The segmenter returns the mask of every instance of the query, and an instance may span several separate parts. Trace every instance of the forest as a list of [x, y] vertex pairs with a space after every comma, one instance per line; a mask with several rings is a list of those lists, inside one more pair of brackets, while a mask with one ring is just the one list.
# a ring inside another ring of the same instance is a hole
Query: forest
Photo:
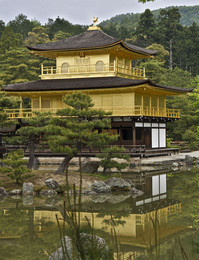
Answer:
[[[134, 66], [141, 67], [145, 67], [147, 77], [157, 84], [185, 88], [193, 87], [194, 91], [187, 96], [183, 96], [168, 98], [167, 103], [167, 107], [181, 109], [181, 119], [168, 126], [168, 140], [179, 140], [186, 141], [189, 145], [190, 149], [197, 149], [199, 137], [199, 69], [199, 23], [198, 18], [195, 18], [195, 13], [199, 9], [199, 5], [194, 7], [175, 7], [157, 10], [152, 12], [147, 8], [143, 14], [129, 14], [117, 16], [103, 22], [99, 25], [104, 32], [116, 38], [120, 38], [134, 45], [160, 51], [154, 59], [137, 61]], [[0, 20], [0, 86], [22, 82], [32, 81], [39, 79], [40, 69], [40, 64], [44, 63], [49, 65], [54, 64], [54, 60], [46, 60], [38, 56], [32, 55], [24, 46], [31, 45], [55, 41], [75, 35], [85, 31], [88, 26], [74, 25], [63, 18], [58, 17], [54, 20], [49, 18], [47, 23], [43, 26], [38, 20], [29, 20], [27, 16], [23, 14], [19, 14], [15, 19], [10, 21], [6, 25], [4, 21]], [[4, 106], [0, 96], [0, 104], [2, 110]], [[28, 99], [23, 101], [28, 106]]]

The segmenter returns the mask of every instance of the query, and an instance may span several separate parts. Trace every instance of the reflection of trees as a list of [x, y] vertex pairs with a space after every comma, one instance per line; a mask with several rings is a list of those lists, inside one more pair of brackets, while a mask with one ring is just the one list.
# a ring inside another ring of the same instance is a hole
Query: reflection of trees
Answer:
[[1, 210], [0, 213], [0, 220], [1, 218], [0, 225], [0, 237], [4, 237], [5, 236], [10, 237], [14, 236], [14, 237], [18, 236], [22, 236], [23, 234], [27, 234], [28, 230], [28, 223], [29, 217], [26, 212], [25, 210], [16, 208], [11, 208], [13, 209], [5, 210]]
[[[35, 225], [34, 214], [34, 209], [30, 208], [26, 209], [22, 207], [20, 208], [10, 208], [7, 210], [0, 210], [0, 244], [1, 252], [0, 257], [1, 259], [18, 260], [38, 260], [42, 260], [47, 259], [47, 252], [52, 251], [52, 249], [56, 249], [58, 245], [59, 237], [58, 231], [56, 227], [52, 228], [52, 222], [44, 222], [41, 220], [39, 224], [37, 222]], [[38, 226], [38, 225], [43, 226], [40, 232]], [[49, 230], [49, 225], [51, 227]]]
[[181, 215], [175, 216], [175, 215], [170, 218], [171, 222], [188, 226], [195, 228], [195, 232], [188, 238], [184, 238], [185, 251], [192, 247], [192, 259], [198, 259], [195, 254], [199, 254], [199, 169], [194, 169], [191, 171], [186, 171], [168, 175], [168, 196], [176, 199], [182, 201], [182, 211]]
[[194, 169], [196, 170], [190, 171], [177, 173], [168, 175], [168, 197], [173, 198], [182, 202], [182, 212], [180, 216], [173, 216], [172, 220], [175, 222], [192, 226], [198, 230], [199, 230], [199, 173], [198, 169]]

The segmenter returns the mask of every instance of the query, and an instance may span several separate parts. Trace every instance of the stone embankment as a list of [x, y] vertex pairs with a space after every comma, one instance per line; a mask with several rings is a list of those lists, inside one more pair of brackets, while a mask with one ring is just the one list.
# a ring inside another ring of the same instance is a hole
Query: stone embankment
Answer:
[[[174, 155], [166, 156], [154, 157], [138, 159], [139, 158], [130, 158], [129, 164], [127, 168], [121, 171], [124, 172], [147, 172], [163, 170], [182, 170], [188, 168], [190, 168], [195, 165], [199, 165], [199, 151], [195, 151], [195, 152], [175, 154]], [[86, 173], [93, 173], [97, 172], [100, 173], [104, 170], [100, 166], [99, 159], [95, 157], [91, 158], [82, 158], [82, 171]], [[39, 161], [39, 169], [43, 170], [44, 169], [46, 170], [54, 168], [55, 171], [61, 163], [64, 158], [53, 157], [55, 158], [39, 158], [38, 163]], [[74, 171], [79, 171], [78, 158], [75, 158], [70, 161], [69, 170]], [[111, 171], [116, 172], [117, 170], [113, 168]], [[118, 161], [122, 161], [121, 159], [117, 159]]]
[[[102, 181], [94, 181], [87, 189], [83, 189], [82, 194], [88, 198], [88, 200], [101, 202], [108, 201], [112, 203], [111, 201], [114, 201], [114, 203], [123, 201], [130, 197], [135, 197], [143, 195], [142, 191], [136, 189], [134, 183], [129, 179], [125, 179], [113, 177], [104, 182]], [[37, 195], [49, 198], [54, 198], [58, 196], [56, 195], [68, 193], [66, 189], [67, 188], [63, 189], [61, 185], [51, 178], [45, 180], [45, 188], [38, 192], [35, 191], [33, 183], [29, 182], [24, 182], [22, 189], [18, 189], [12, 190], [8, 192], [2, 187], [0, 187], [0, 199], [4, 201], [7, 196], [14, 198], [18, 198], [22, 197], [24, 205], [33, 205], [34, 196]], [[72, 194], [74, 190], [70, 190], [69, 193]], [[78, 190], [75, 191], [78, 193]]]

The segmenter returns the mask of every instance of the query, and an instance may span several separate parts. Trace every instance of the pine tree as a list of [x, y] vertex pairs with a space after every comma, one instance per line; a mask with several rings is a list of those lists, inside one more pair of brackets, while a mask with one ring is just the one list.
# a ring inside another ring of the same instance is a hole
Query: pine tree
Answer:
[[35, 161], [35, 152], [36, 144], [42, 143], [43, 140], [44, 142], [45, 129], [49, 122], [50, 118], [50, 114], [48, 113], [36, 113], [34, 117], [28, 119], [24, 119], [25, 126], [23, 126], [18, 130], [17, 130], [15, 139], [18, 143], [22, 143], [27, 145], [29, 148], [29, 155], [28, 168], [31, 169], [34, 167]]
[[[101, 154], [98, 155], [99, 158], [101, 158], [101, 160], [100, 164], [103, 168], [103, 172], [104, 174], [107, 170], [111, 170], [113, 168], [115, 168], [120, 171], [126, 168], [128, 164], [125, 161], [129, 160], [129, 156], [124, 154], [125, 150], [123, 147], [113, 146], [111, 146], [103, 149]], [[119, 162], [118, 160], [114, 160], [116, 159], [123, 159], [123, 161]]]
[[158, 27], [158, 35], [160, 43], [167, 47], [169, 50], [170, 55], [169, 62], [169, 68], [172, 69], [173, 69], [173, 46], [177, 31], [179, 31], [183, 28], [182, 27], [180, 24], [180, 18], [181, 16], [179, 12], [179, 9], [175, 8], [171, 8], [173, 9], [166, 10], [162, 10], [160, 11]]
[[153, 15], [149, 9], [146, 9], [144, 13], [142, 14], [141, 14], [136, 31], [135, 30], [135, 35], [138, 35], [139, 37], [143, 37], [146, 46], [152, 43], [153, 40], [155, 36], [156, 31], [156, 27], [155, 20], [153, 16]]
[[[72, 158], [77, 156], [83, 148], [93, 148], [95, 147], [100, 148], [112, 142], [116, 141], [117, 136], [111, 136], [107, 133], [102, 133], [102, 129], [110, 128], [110, 120], [108, 117], [109, 113], [105, 113], [105, 112], [101, 110], [97, 110], [93, 109], [93, 104], [91, 99], [88, 95], [80, 93], [75, 93], [66, 96], [63, 101], [68, 107], [57, 112], [58, 117], [52, 119], [49, 127], [48, 128], [48, 141], [50, 148], [53, 152], [64, 153], [66, 157], [57, 171], [57, 173], [63, 173], [69, 162]], [[80, 172], [81, 170], [81, 157], [79, 157], [80, 161]]]
[[22, 36], [20, 34], [16, 34], [12, 31], [11, 27], [7, 26], [1, 36], [0, 41], [0, 54], [4, 54], [8, 51], [12, 49], [15, 49], [22, 45]]
[[32, 31], [28, 33], [28, 37], [25, 39], [25, 43], [26, 45], [30, 45], [41, 44], [50, 42], [50, 40], [47, 33], [46, 32], [46, 28], [44, 27], [40, 26], [38, 27], [34, 27]]
[[10, 96], [7, 96], [4, 92], [0, 92], [0, 128], [2, 128], [8, 125], [9, 125], [8, 118], [7, 113], [6, 115], [5, 109], [11, 109], [18, 108], [20, 102], [18, 98]]
[[3, 164], [3, 166], [0, 171], [7, 174], [11, 179], [15, 180], [17, 184], [21, 181], [23, 181], [31, 176], [29, 173], [30, 171], [26, 166], [27, 162], [22, 158], [24, 158], [24, 154], [22, 150], [16, 150], [18, 151], [11, 152], [1, 161]]

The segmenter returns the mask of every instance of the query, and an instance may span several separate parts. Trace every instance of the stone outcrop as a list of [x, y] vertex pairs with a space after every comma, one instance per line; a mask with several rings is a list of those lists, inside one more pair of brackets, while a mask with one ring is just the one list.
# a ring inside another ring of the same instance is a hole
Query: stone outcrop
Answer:
[[28, 196], [23, 196], [23, 197], [22, 201], [24, 206], [29, 206], [33, 204], [34, 200], [34, 196], [26, 195]]
[[144, 194], [144, 192], [135, 188], [134, 187], [131, 191], [133, 197], [135, 197], [140, 196]]
[[22, 189], [15, 189], [10, 191], [9, 190], [9, 195], [13, 196], [17, 196], [22, 195]]
[[60, 190], [59, 185], [56, 181], [51, 178], [50, 179], [46, 179], [45, 182], [46, 186], [50, 189], [58, 191]]
[[82, 167], [82, 172], [85, 173], [92, 173], [90, 174], [96, 173], [100, 165], [100, 162], [98, 161], [88, 161], [84, 163]]
[[2, 196], [3, 197], [8, 195], [8, 194], [5, 189], [4, 187], [0, 187], [0, 196]]
[[190, 166], [194, 164], [194, 158], [188, 155], [185, 156], [185, 161], [186, 165]]
[[43, 190], [45, 191], [41, 191], [40, 194], [41, 195], [45, 196], [52, 197], [57, 195], [57, 191], [53, 190]]
[[111, 191], [130, 191], [131, 189], [131, 184], [123, 179], [114, 177], [112, 178], [111, 178], [105, 181], [105, 183], [111, 187]]
[[94, 181], [90, 188], [91, 190], [97, 193], [110, 193], [111, 191], [111, 187], [104, 182], [101, 181], [97, 182], [99, 181]]
[[[82, 249], [84, 253], [85, 259], [93, 259], [97, 260], [104, 259], [108, 259], [108, 255], [109, 251], [105, 240], [102, 238], [98, 236], [84, 233], [80, 233], [80, 237], [79, 242], [81, 245]], [[48, 260], [54, 260], [73, 259], [73, 254], [72, 256], [73, 251], [72, 244], [72, 240], [69, 236], [65, 236], [64, 239], [66, 241], [62, 241], [62, 244], [65, 244], [66, 246], [62, 248], [61, 246], [59, 249], [52, 253]], [[81, 258], [79, 253], [76, 249], [76, 260], [81, 260]], [[63, 254], [64, 251], [64, 256]]]
[[34, 187], [33, 183], [29, 182], [25, 182], [24, 184], [23, 182], [22, 192], [23, 196], [33, 196], [34, 194]]

